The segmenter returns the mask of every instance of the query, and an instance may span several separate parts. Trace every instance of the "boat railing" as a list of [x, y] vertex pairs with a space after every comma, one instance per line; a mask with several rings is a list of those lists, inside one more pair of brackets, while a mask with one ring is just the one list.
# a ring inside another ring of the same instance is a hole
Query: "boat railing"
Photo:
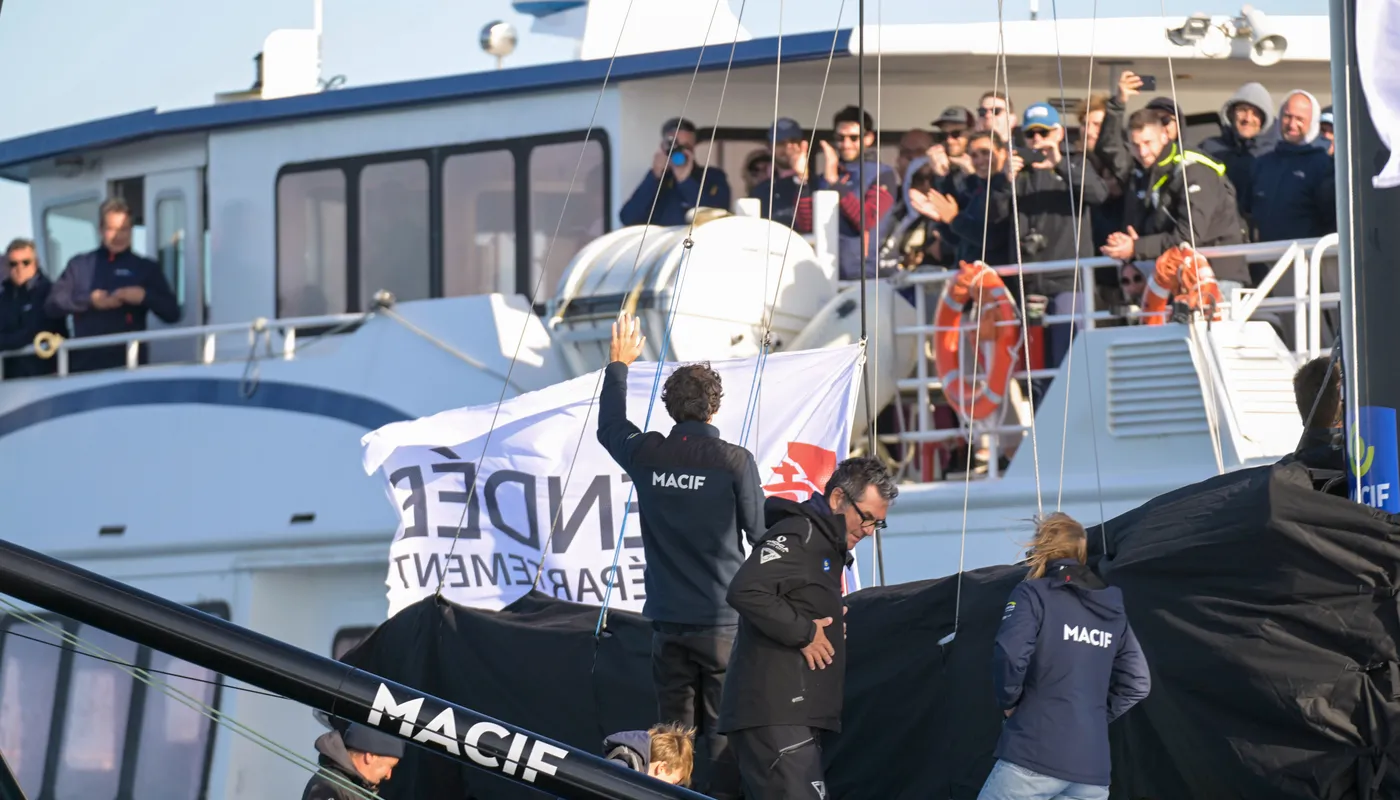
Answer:
[[[125, 369], [138, 368], [141, 345], [158, 342], [179, 341], [192, 341], [194, 345], [191, 362], [186, 363], [213, 364], [216, 359], [216, 342], [222, 337], [246, 333], [250, 352], [256, 352], [261, 338], [264, 342], [263, 356], [291, 360], [296, 356], [298, 345], [298, 331], [323, 330], [349, 327], [364, 319], [365, 314], [352, 313], [276, 319], [258, 318], [247, 322], [162, 328], [142, 331], [77, 338], [64, 338], [52, 345], [51, 357], [57, 362], [57, 376], [69, 375], [69, 353], [76, 351], [117, 346], [125, 346]], [[0, 358], [37, 355], [35, 344], [0, 353]], [[280, 336], [280, 341], [274, 345], [273, 334]]]
[[[1251, 264], [1273, 264], [1257, 288], [1244, 288], [1222, 280], [1222, 289], [1229, 289], [1221, 310], [1225, 324], [1239, 324], [1277, 312], [1292, 313], [1294, 352], [1313, 358], [1321, 353], [1326, 309], [1337, 308], [1341, 297], [1337, 291], [1322, 292], [1324, 260], [1338, 242], [1336, 233], [1321, 238], [1200, 248], [1207, 259], [1238, 257]], [[896, 275], [895, 283], [913, 290], [916, 324], [896, 327], [895, 335], [915, 337], [916, 375], [897, 381], [901, 402], [911, 402], [917, 410], [914, 428], [879, 434], [881, 444], [911, 446], [923, 451], [921, 461], [927, 462], [929, 445], [969, 437], [967, 427], [936, 428], [933, 421], [934, 393], [943, 390], [942, 381], [930, 373], [930, 337], [947, 329], [932, 324], [932, 311], [949, 281], [959, 275], [959, 269], [923, 268]], [[1042, 275], [1061, 275], [1079, 270], [1081, 312], [1042, 315], [1039, 325], [1075, 322], [1079, 329], [1091, 329], [1110, 321], [1120, 324], [1145, 316], [1140, 310], [1102, 310], [1097, 307], [1095, 269], [1120, 267], [1122, 261], [1106, 257], [995, 266], [994, 270], [1005, 278]], [[973, 437], [984, 442], [988, 451], [986, 477], [997, 478], [1002, 437], [1019, 439], [1031, 426], [1007, 424], [973, 429]], [[1058, 368], [1019, 370], [1014, 376], [1025, 381], [1056, 376]], [[1280, 279], [1292, 271], [1292, 296], [1281, 296]], [[937, 480], [937, 471], [924, 462], [921, 480]], [[975, 330], [976, 322], [958, 327], [965, 332]], [[906, 470], [914, 459], [901, 459]], [[996, 324], [1019, 325], [1020, 320]], [[1151, 265], [1141, 264], [1146, 273]]]

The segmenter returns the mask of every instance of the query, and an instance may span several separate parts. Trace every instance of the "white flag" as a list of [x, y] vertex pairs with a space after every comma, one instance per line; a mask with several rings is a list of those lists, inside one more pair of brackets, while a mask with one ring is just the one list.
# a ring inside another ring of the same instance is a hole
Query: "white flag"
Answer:
[[[391, 615], [442, 588], [446, 599], [464, 605], [498, 610], [529, 592], [539, 572], [538, 590], [561, 599], [601, 606], [610, 578], [614, 584], [608, 606], [640, 611], [644, 602], [644, 559], [635, 495], [628, 508], [629, 479], [597, 441], [597, 392], [601, 385], [597, 372], [505, 401], [467, 408], [385, 426], [363, 438], [365, 472], [381, 471], [401, 520], [391, 548], [387, 584]], [[751, 408], [757, 358], [711, 363], [723, 380], [724, 400], [714, 423], [727, 441], [745, 444], [755, 456], [766, 493], [802, 501], [821, 488], [848, 447], [860, 375], [860, 346], [769, 355], [762, 372], [757, 413]], [[629, 371], [627, 416], [640, 427], [666, 433], [672, 425], [657, 392], [649, 424], [644, 426], [658, 365], [639, 361]], [[619, 534], [624, 536], [616, 567], [612, 565]], [[663, 367], [663, 381], [676, 364]]]

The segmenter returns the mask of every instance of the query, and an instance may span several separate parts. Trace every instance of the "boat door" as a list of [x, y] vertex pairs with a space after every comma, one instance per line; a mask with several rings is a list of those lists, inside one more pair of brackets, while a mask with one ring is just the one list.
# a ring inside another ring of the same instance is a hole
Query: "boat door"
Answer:
[[[159, 264], [181, 307], [181, 319], [175, 324], [166, 323], [152, 314], [148, 318], [149, 329], [157, 330], [179, 327], [197, 327], [205, 324], [208, 309], [204, 263], [203, 170], [199, 168], [184, 168], [147, 174], [144, 180], [145, 255]], [[150, 343], [149, 350], [151, 363], [192, 362], [200, 358], [200, 343], [196, 337]]]

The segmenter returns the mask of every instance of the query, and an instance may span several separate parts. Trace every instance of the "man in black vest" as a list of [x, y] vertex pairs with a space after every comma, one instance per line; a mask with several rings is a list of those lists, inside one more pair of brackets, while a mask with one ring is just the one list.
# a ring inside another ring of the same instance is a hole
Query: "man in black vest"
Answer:
[[641, 354], [644, 341], [637, 320], [625, 312], [613, 326], [610, 362], [606, 369], [599, 402], [599, 441], [630, 477], [638, 498], [642, 539], [646, 558], [644, 614], [653, 622], [653, 668], [659, 707], [659, 722], [697, 727], [696, 790], [722, 800], [739, 797], [738, 769], [718, 726], [719, 705], [739, 617], [724, 601], [731, 580], [744, 562], [744, 534], [751, 545], [763, 535], [763, 493], [755, 460], [745, 448], [723, 441], [712, 423], [723, 394], [720, 376], [705, 363], [678, 367], [665, 382], [661, 400], [675, 423], [669, 435], [642, 431], [627, 419], [627, 369]]

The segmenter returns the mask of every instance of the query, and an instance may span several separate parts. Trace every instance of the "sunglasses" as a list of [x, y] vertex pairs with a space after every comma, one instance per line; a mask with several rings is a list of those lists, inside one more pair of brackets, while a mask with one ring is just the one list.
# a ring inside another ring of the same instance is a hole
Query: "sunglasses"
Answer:
[[1025, 129], [1025, 135], [1027, 139], [1038, 139], [1047, 137], [1051, 134], [1049, 130], [1039, 128]]
[[860, 134], [846, 134], [838, 133], [833, 135], [833, 139], [837, 141], [854, 141], [860, 138]]
[[9, 259], [8, 264], [11, 269], [30, 266], [34, 264], [34, 259]]
[[1124, 286], [1130, 286], [1142, 284], [1144, 281], [1144, 277], [1140, 276], [1125, 276], [1120, 279], [1120, 284]]
[[990, 116], [1000, 116], [1006, 113], [1006, 109], [1001, 107], [997, 107], [992, 109], [984, 108], [979, 108], [977, 111], [978, 116], [983, 117]]

